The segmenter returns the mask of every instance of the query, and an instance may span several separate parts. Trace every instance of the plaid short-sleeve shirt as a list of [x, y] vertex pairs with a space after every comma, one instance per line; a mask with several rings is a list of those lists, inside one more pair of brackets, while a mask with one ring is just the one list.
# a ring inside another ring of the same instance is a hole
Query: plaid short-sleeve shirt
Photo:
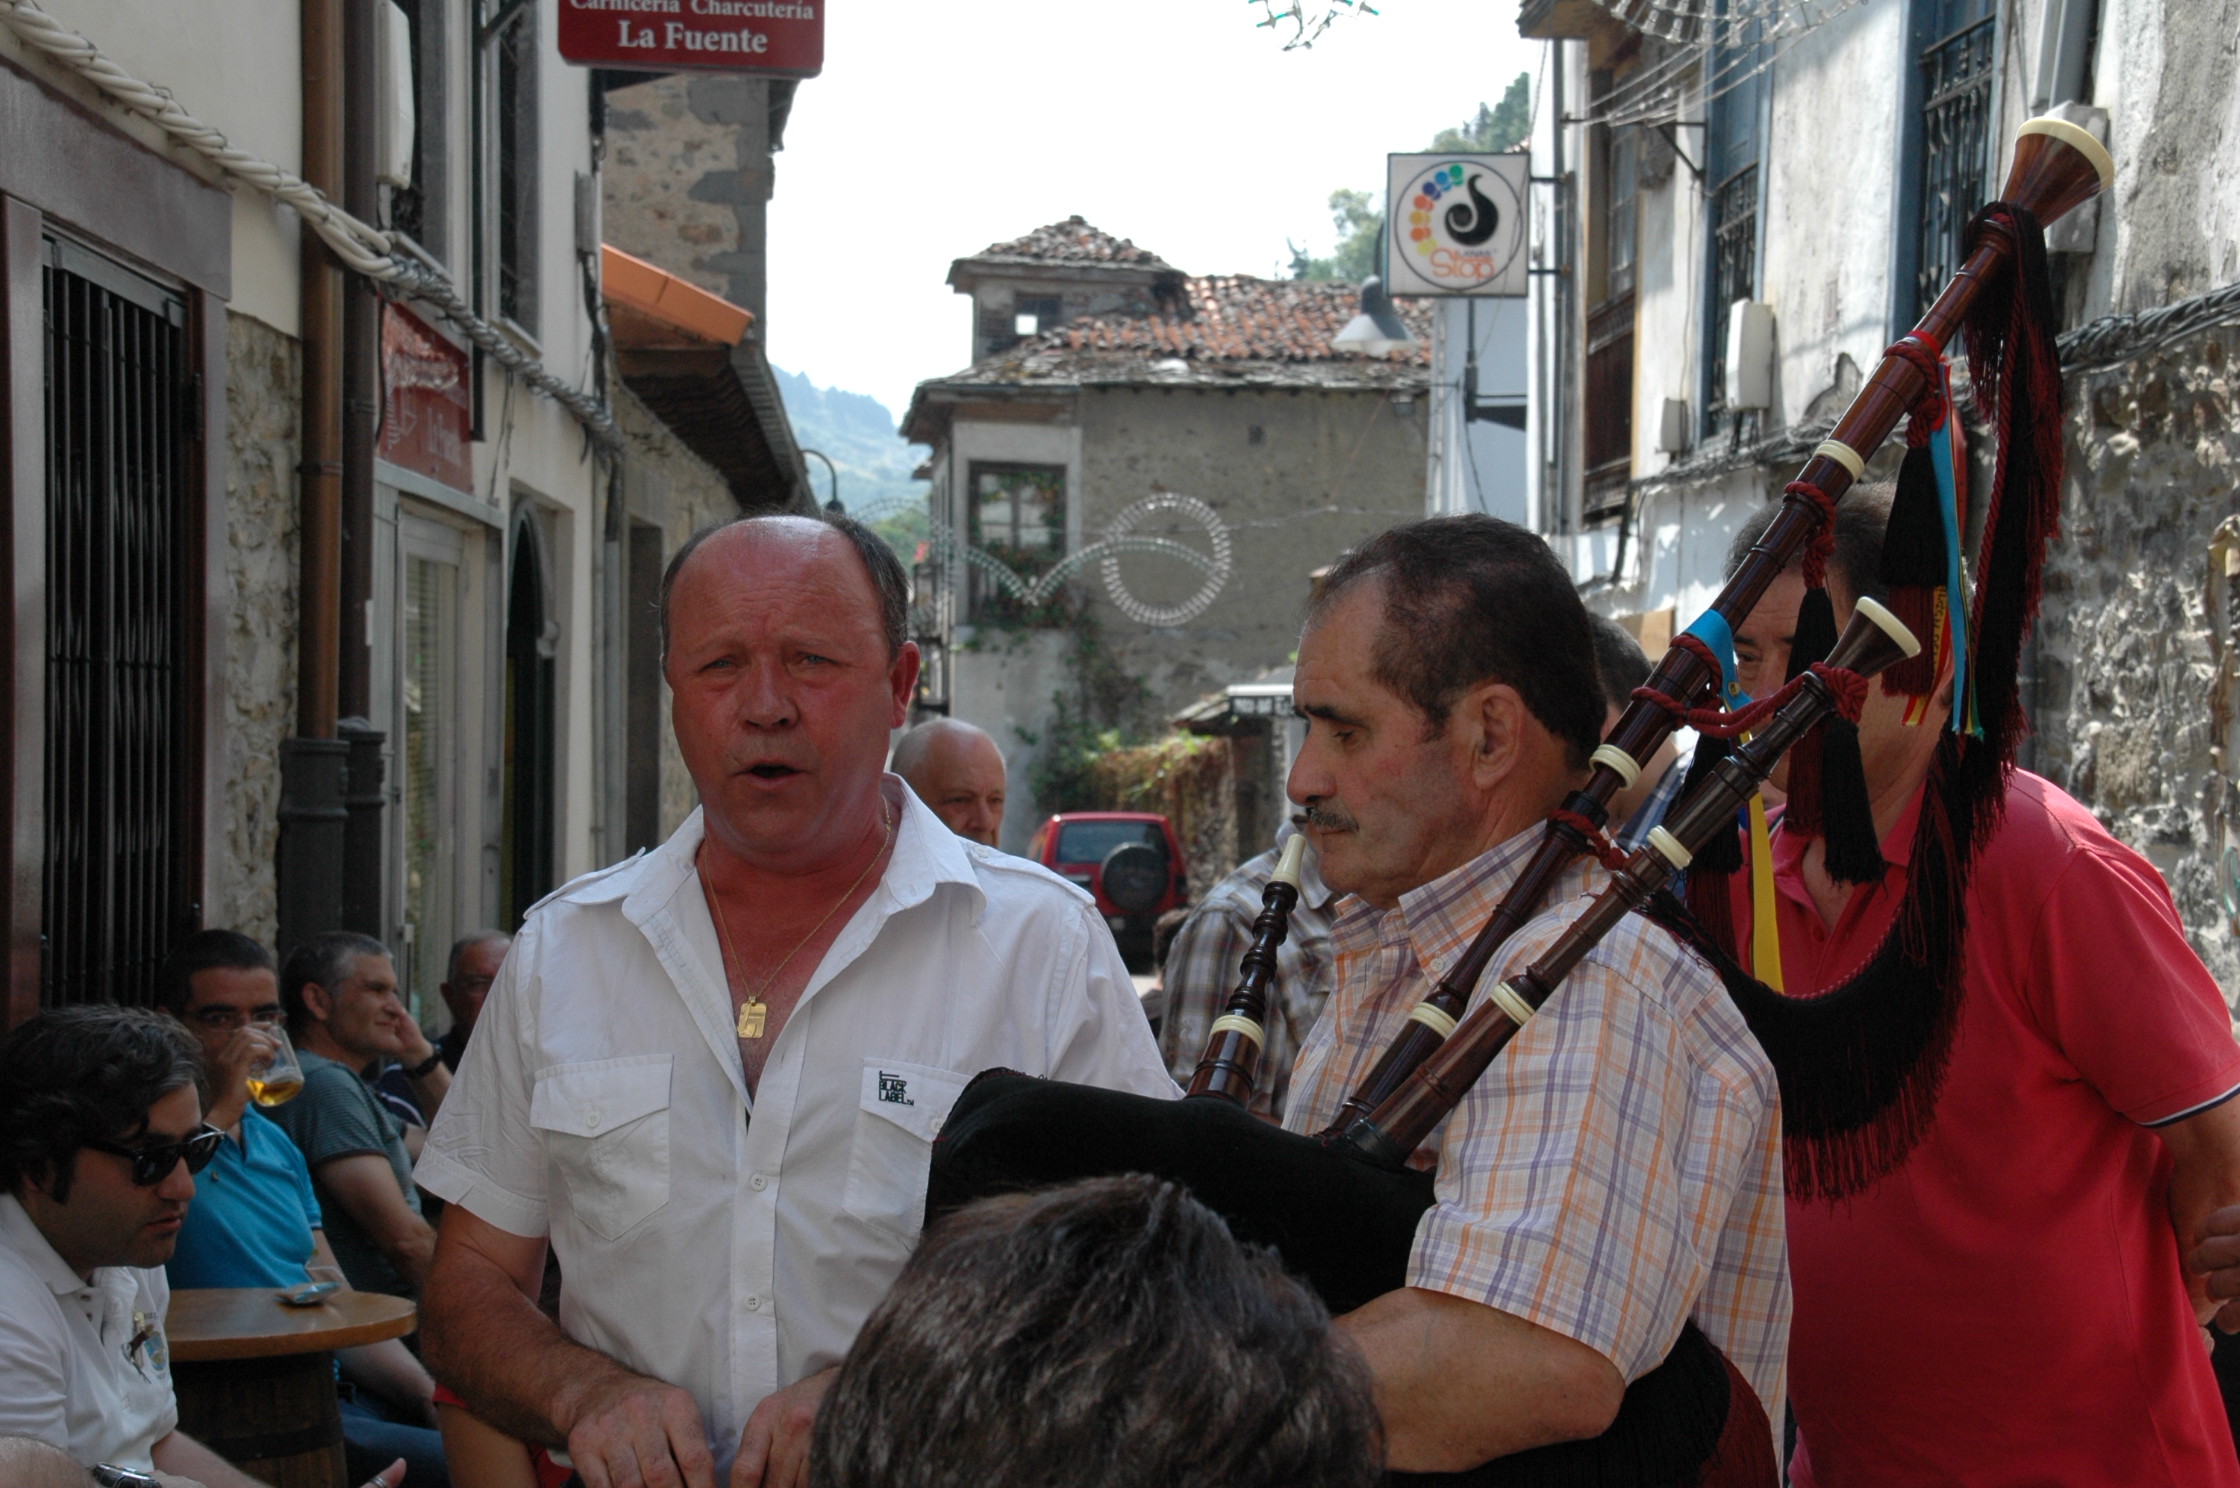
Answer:
[[[1778, 1094], [1773, 1070], [1711, 971], [1660, 930], [1630, 915], [1572, 973], [1416, 1155], [1437, 1165], [1436, 1200], [1418, 1228], [1407, 1284], [1475, 1300], [1582, 1342], [1610, 1359], [1629, 1383], [1660, 1362], [1691, 1315], [1750, 1382], [1774, 1423], [1781, 1422], [1790, 1292], [1785, 1250]], [[1318, 1131], [1382, 1054], [1414, 1005], [1459, 957], [1519, 872], [1541, 836], [1535, 827], [1405, 897], [1389, 912], [1348, 899], [1334, 926], [1335, 987], [1293, 1070], [1287, 1127]], [[1607, 878], [1583, 859], [1559, 877], [1545, 910], [1508, 943], [1483, 986], [1524, 968], [1575, 921]]]

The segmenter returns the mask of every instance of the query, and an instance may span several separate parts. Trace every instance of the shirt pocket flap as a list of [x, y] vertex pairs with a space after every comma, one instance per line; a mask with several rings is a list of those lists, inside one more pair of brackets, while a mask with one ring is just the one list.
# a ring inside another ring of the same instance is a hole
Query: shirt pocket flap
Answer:
[[861, 1113], [880, 1118], [925, 1141], [934, 1140], [968, 1081], [953, 1071], [904, 1062], [867, 1060], [863, 1067], [859, 1106]]
[[534, 1127], [573, 1136], [595, 1137], [670, 1107], [673, 1055], [662, 1054], [556, 1066], [538, 1073], [532, 1094], [529, 1120]]

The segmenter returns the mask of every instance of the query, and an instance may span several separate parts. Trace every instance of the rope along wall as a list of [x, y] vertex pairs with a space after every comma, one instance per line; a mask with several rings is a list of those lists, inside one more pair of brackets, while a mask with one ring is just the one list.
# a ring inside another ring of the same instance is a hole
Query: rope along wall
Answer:
[[235, 178], [290, 207], [320, 236], [342, 265], [394, 294], [420, 300], [458, 327], [474, 345], [574, 416], [604, 452], [619, 451], [620, 442], [611, 410], [605, 402], [561, 380], [468, 306], [444, 272], [401, 235], [392, 235], [358, 220], [296, 174], [233, 147], [222, 133], [188, 113], [169, 90], [130, 75], [87, 38], [61, 25], [31, 0], [0, 0], [0, 22], [29, 46], [84, 77], [103, 94]]

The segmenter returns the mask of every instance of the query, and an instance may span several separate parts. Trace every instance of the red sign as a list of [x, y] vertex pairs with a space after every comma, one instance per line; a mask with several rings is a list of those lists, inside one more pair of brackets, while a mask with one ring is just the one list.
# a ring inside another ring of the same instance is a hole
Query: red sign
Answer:
[[823, 68], [823, 0], [559, 0], [558, 46], [562, 57], [572, 63], [654, 71], [686, 69], [796, 77], [815, 76]]
[[469, 360], [465, 352], [437, 333], [411, 311], [392, 303], [383, 303], [381, 344], [384, 397], [378, 450], [379, 458], [419, 473], [470, 495], [474, 487], [470, 442]]

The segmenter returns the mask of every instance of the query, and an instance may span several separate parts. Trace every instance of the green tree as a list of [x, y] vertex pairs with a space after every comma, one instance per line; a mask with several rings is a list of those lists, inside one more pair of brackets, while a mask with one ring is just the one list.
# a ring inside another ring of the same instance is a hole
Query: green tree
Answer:
[[1341, 188], [1330, 194], [1329, 203], [1338, 244], [1332, 257], [1313, 258], [1295, 244], [1287, 244], [1291, 251], [1293, 279], [1303, 280], [1339, 280], [1356, 283], [1376, 271], [1378, 237], [1384, 222], [1370, 191]]
[[[1371, 191], [1340, 188], [1328, 198], [1338, 242], [1332, 256], [1316, 257], [1287, 239], [1293, 279], [1357, 282], [1376, 272], [1378, 240], [1383, 230], [1383, 218]], [[1440, 152], [1501, 152], [1515, 149], [1529, 137], [1531, 122], [1529, 75], [1520, 72], [1495, 106], [1481, 102], [1474, 116], [1458, 126], [1440, 131], [1428, 148]]]
[[1520, 73], [1512, 82], [1497, 105], [1480, 104], [1474, 117], [1463, 124], [1440, 132], [1429, 147], [1435, 151], [1503, 153], [1520, 147], [1530, 135], [1531, 119], [1528, 75]]

